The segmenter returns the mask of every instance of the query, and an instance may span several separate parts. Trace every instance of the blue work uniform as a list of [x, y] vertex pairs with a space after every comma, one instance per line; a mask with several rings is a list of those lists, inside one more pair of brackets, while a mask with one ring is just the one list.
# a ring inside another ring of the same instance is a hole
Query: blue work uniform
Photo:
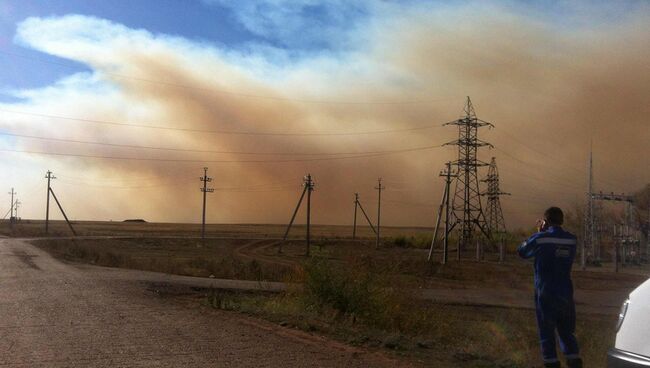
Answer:
[[571, 277], [571, 269], [576, 253], [577, 240], [573, 234], [565, 231], [559, 226], [551, 226], [548, 230], [535, 233], [518, 247], [517, 251], [521, 258], [529, 258], [534, 257], [535, 295], [536, 316], [543, 358], [545, 363], [553, 363], [558, 362], [556, 348], [555, 331], [557, 330], [561, 349], [567, 359], [574, 359], [579, 358], [579, 349], [575, 334], [576, 318]]

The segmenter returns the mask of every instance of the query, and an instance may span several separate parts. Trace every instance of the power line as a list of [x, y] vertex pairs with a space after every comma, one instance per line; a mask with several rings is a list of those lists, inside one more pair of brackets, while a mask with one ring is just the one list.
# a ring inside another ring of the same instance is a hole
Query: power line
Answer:
[[131, 157], [123, 157], [99, 155], [80, 154], [49, 152], [0, 148], [0, 152], [24, 153], [31, 154], [69, 157], [88, 158], [97, 159], [142, 161], [165, 162], [185, 162], [208, 163], [275, 163], [298, 162], [305, 162], [324, 161], [339, 160], [361, 158], [376, 157], [399, 153], [403, 153], [427, 150], [441, 147], [441, 145], [428, 146], [406, 149], [387, 151], [375, 153], [362, 153], [348, 156], [326, 157], [303, 159], [280, 159], [258, 160], [215, 160], [193, 159], [177, 159], [153, 158]]
[[[529, 167], [532, 165], [539, 165], [538, 163], [528, 162], [521, 159], [503, 150], [504, 149], [494, 148], [514, 160], [522, 164], [524, 164], [526, 169], [533, 170]], [[557, 179], [561, 180], [561, 182], [556, 182], [546, 179], [537, 179], [540, 180], [545, 181], [557, 184], [575, 188], [581, 190], [583, 189], [574, 182], [572, 183], [567, 183], [567, 177], [561, 177], [553, 175]], [[552, 168], [545, 166], [546, 170], [551, 170]], [[530, 174], [525, 174], [528, 176], [535, 176]], [[547, 171], [544, 175], [549, 176]], [[536, 174], [538, 172], [532, 171]]]
[[[582, 172], [582, 173], [587, 174], [587, 170], [578, 166], [575, 166], [564, 158], [560, 158], [552, 155], [548, 152], [544, 152], [533, 147], [529, 144], [520, 140], [513, 135], [506, 131], [500, 129], [500, 131], [508, 136], [510, 140], [514, 141], [518, 143], [532, 152], [538, 153], [542, 157], [546, 159], [550, 158], [554, 160], [554, 167], [558, 167], [557, 162], [564, 162], [564, 168]], [[602, 178], [598, 180], [610, 185], [615, 185], [615, 183], [609, 180], [603, 179]], [[499, 150], [503, 152], [500, 148]], [[619, 184], [622, 182], [618, 182]]]
[[[294, 182], [295, 178], [290, 180], [276, 181], [268, 183], [244, 186], [216, 187], [214, 191], [225, 192], [239, 192], [272, 191], [284, 190], [295, 187], [295, 185], [287, 185], [287, 183]], [[63, 184], [81, 187], [92, 187], [116, 189], [139, 189], [163, 187], [179, 186], [194, 181], [186, 179], [187, 180], [181, 180], [170, 183], [160, 184], [144, 185], [126, 186], [112, 185], [92, 184], [92, 181], [87, 181], [77, 182], [65, 180], [59, 180]], [[150, 181], [158, 179], [156, 178], [152, 178], [148, 179], [139, 179], [142, 181]], [[60, 174], [59, 179], [62, 177]]]
[[257, 155], [276, 155], [305, 156], [318, 156], [341, 155], [370, 154], [392, 152], [390, 151], [377, 151], [355, 152], [351, 151], [335, 152], [280, 152], [258, 151], [234, 151], [212, 150], [206, 150], [179, 148], [170, 147], [150, 146], [112, 143], [103, 142], [72, 139], [47, 137], [21, 134], [4, 132], [0, 132], [0, 135], [39, 140], [59, 142], [84, 144], [104, 146], [124, 148], [142, 149], [168, 151], [183, 152], [226, 154]]
[[0, 111], [8, 113], [38, 117], [71, 121], [95, 124], [126, 127], [145, 128], [149, 129], [179, 131], [199, 133], [234, 135], [267, 136], [348, 136], [395, 133], [400, 132], [414, 131], [426, 129], [438, 128], [441, 126], [434, 124], [428, 124], [412, 127], [393, 129], [374, 130], [355, 132], [265, 132], [224, 130], [172, 127], [157, 125], [132, 123], [104, 120], [82, 118], [21, 111], [0, 108]]
[[[96, 69], [92, 69], [97, 72], [119, 78], [142, 82], [162, 85], [176, 88], [198, 90], [225, 94], [239, 97], [270, 100], [294, 102], [310, 104], [355, 105], [402, 105], [429, 104], [434, 102], [445, 101], [459, 97], [457, 96], [450, 96], [442, 98], [428, 99], [392, 101], [369, 101], [329, 100], [309, 99], [280, 96], [259, 95], [250, 93], [239, 92], [222, 89], [193, 86], [138, 77], [103, 71], [99, 71]], [[76, 69], [79, 67], [59, 62], [43, 59], [6, 51], [1, 49], [0, 52], [9, 55], [39, 62], [52, 64], [72, 69]]]

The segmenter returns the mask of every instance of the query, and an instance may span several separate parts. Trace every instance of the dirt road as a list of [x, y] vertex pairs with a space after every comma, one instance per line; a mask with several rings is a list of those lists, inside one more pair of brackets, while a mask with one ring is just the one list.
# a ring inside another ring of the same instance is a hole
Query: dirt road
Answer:
[[393, 367], [401, 365], [380, 354], [353, 348], [325, 339], [228, 312], [199, 307], [190, 308], [173, 299], [160, 297], [148, 290], [145, 281], [154, 277], [151, 273], [64, 264], [25, 242], [13, 239], [0, 239], [0, 367], [278, 367], [282, 366], [305, 367]]

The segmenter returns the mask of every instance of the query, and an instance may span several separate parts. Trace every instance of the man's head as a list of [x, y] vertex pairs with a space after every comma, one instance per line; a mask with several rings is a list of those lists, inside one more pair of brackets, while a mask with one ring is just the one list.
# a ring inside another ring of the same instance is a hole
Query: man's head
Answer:
[[559, 207], [549, 207], [544, 213], [544, 219], [548, 226], [559, 226], [563, 224], [564, 217], [563, 212]]

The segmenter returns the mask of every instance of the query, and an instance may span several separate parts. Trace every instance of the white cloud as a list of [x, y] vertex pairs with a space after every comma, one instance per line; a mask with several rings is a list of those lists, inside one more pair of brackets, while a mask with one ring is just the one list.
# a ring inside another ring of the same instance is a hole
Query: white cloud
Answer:
[[350, 43], [354, 41], [353, 36], [354, 30], [370, 16], [371, 0], [356, 1], [334, 0], [327, 1], [319, 0], [264, 0], [242, 1], [235, 2], [226, 0], [203, 0], [209, 4], [217, 4], [231, 9], [238, 21], [251, 32], [273, 42], [287, 47], [314, 50], [328, 49], [337, 50], [350, 48]]

